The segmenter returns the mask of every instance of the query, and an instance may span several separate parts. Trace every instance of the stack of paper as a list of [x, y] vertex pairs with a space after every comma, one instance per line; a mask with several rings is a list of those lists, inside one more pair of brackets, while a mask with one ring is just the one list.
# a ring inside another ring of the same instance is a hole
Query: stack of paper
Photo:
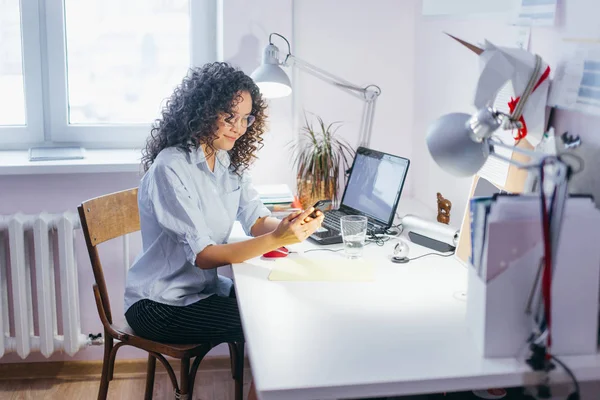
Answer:
[[272, 212], [272, 216], [279, 218], [284, 218], [292, 212], [297, 211], [299, 209], [293, 208], [294, 196], [288, 185], [284, 184], [272, 184], [270, 185], [260, 185], [255, 187], [258, 192], [261, 200], [266, 207]]
[[294, 201], [294, 197], [288, 185], [284, 184], [274, 184], [270, 185], [260, 185], [256, 186], [256, 190], [258, 191], [260, 198], [265, 204], [273, 204], [290, 203], [290, 204]]
[[487, 217], [491, 206], [495, 197], [474, 197], [470, 202], [471, 224], [471, 253], [470, 264], [476, 269], [480, 275], [482, 252], [484, 244], [485, 238]]

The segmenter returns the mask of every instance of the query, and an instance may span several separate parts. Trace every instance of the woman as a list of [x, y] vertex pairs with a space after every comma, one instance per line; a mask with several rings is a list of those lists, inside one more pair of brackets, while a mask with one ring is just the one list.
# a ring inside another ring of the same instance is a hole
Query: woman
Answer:
[[[141, 181], [138, 198], [143, 249], [128, 273], [125, 294], [126, 320], [138, 335], [157, 341], [172, 343], [196, 343], [202, 341], [234, 342], [244, 340], [238, 308], [231, 279], [218, 275], [216, 267], [242, 262], [272, 250], [304, 240], [322, 224], [323, 214], [312, 220], [309, 216], [313, 209], [293, 214], [281, 221], [272, 217], [260, 200], [245, 171], [255, 158], [266, 126], [266, 104], [252, 78], [224, 63], [212, 63], [198, 69], [192, 69], [167, 102], [160, 119], [154, 124], [142, 158], [146, 173]], [[246, 233], [254, 238], [242, 242], [225, 244], [235, 220], [239, 220]]]

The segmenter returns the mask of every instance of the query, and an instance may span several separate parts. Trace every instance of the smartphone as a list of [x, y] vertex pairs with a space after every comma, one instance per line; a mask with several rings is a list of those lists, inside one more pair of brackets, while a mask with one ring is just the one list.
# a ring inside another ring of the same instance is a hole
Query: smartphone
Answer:
[[322, 212], [326, 211], [331, 206], [332, 202], [331, 200], [319, 200], [313, 205], [314, 211], [308, 216], [312, 218], [317, 218], [316, 211], [318, 210]]

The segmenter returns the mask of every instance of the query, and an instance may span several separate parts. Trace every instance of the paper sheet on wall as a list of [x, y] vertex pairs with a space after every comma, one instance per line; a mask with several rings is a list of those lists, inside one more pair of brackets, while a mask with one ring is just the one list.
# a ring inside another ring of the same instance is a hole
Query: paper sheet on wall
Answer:
[[582, 39], [578, 40], [563, 40], [560, 60], [557, 66], [554, 80], [549, 97], [549, 105], [562, 108], [600, 116], [600, 40], [590, 39]]
[[562, 32], [565, 38], [600, 38], [600, 25], [598, 22], [598, 14], [597, 10], [598, 0], [563, 0], [562, 8], [562, 12], [559, 11], [560, 15]]
[[502, 30], [487, 32], [478, 40], [478, 46], [483, 48], [485, 40], [487, 40], [497, 46], [508, 47], [515, 47], [529, 50], [530, 45], [531, 27], [525, 26], [506, 25]]
[[269, 263], [272, 269], [268, 279], [272, 281], [374, 281], [374, 269], [373, 264], [363, 259], [350, 260], [343, 257], [306, 257], [300, 254], [278, 259]]
[[427, 16], [434, 16], [449, 15], [462, 16], [484, 14], [505, 14], [508, 19], [512, 6], [511, 2], [507, 1], [491, 0], [463, 0], [459, 1], [437, 0], [423, 0], [422, 5], [422, 15]]
[[[510, 166], [508, 162], [490, 156], [478, 173], [478, 175], [500, 187], [504, 187], [507, 179]], [[531, 27], [520, 27], [514, 26], [508, 28], [506, 33], [505, 40], [498, 42], [504, 46], [510, 46], [519, 47], [528, 50], [530, 41]], [[507, 82], [498, 93], [492, 106], [496, 109], [508, 113], [510, 112], [508, 105], [512, 97], [516, 97], [511, 82]], [[514, 141], [511, 131], [498, 130], [494, 135], [495, 139], [499, 140], [508, 145], [513, 145]], [[495, 153], [508, 158], [512, 158], [512, 149], [497, 148]]]
[[556, 13], [558, 0], [518, 0], [517, 6], [515, 10], [514, 24], [524, 26], [554, 26], [556, 18]]

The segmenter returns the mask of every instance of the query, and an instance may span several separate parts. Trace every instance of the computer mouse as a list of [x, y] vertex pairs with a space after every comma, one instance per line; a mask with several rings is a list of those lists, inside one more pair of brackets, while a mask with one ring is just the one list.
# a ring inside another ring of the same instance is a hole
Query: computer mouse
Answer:
[[281, 247], [279, 248], [274, 250], [263, 254], [263, 258], [271, 259], [274, 258], [280, 258], [285, 257], [290, 253], [288, 249], [285, 247]]

